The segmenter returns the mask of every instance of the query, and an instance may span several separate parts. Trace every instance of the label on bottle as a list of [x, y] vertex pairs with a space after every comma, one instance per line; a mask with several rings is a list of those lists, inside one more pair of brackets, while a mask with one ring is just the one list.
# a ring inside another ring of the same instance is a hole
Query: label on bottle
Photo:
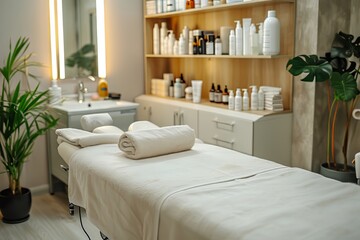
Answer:
[[214, 102], [215, 100], [215, 92], [211, 91], [209, 93], [209, 100], [210, 102]]
[[222, 95], [222, 101], [224, 104], [228, 104], [229, 96], [230, 95], [225, 94], [227, 95], [223, 94], [225, 95]]

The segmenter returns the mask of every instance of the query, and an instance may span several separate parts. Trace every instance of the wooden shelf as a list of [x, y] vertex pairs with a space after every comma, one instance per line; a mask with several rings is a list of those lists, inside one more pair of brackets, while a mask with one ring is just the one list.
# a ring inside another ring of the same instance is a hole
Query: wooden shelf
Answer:
[[285, 58], [290, 58], [293, 56], [287, 55], [244, 55], [240, 56], [220, 55], [162, 55], [146, 54], [145, 57], [148, 58], [194, 58], [194, 59], [198, 58], [202, 59], [200, 58], [228, 59], [266, 59]]
[[235, 8], [244, 8], [257, 6], [262, 5], [278, 3], [293, 3], [296, 1], [294, 0], [254, 0], [252, 1], [242, 2], [226, 4], [222, 4], [217, 6], [213, 6], [193, 9], [189, 9], [181, 11], [168, 12], [166, 13], [156, 14], [146, 15], [145, 18], [147, 19], [166, 18], [183, 15], [188, 15], [201, 13], [212, 12], [228, 10]]

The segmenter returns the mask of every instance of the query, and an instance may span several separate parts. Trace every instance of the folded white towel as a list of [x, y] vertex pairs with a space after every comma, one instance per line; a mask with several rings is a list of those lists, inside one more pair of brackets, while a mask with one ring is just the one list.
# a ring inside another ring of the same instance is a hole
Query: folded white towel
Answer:
[[120, 138], [119, 144], [119, 148], [125, 153], [128, 158], [134, 159], [138, 159], [174, 153], [191, 149], [193, 147], [195, 140], [195, 134], [193, 129], [186, 125], [179, 125], [177, 126], [172, 126], [160, 128], [147, 129], [134, 131], [129, 131], [124, 133]]
[[113, 124], [113, 120], [109, 114], [107, 113], [101, 113], [97, 114], [93, 114], [83, 115], [80, 120], [81, 125], [82, 129], [83, 129], [90, 132], [94, 130], [96, 128], [102, 126], [112, 125]]
[[80, 129], [70, 128], [61, 128], [63, 129], [58, 129], [54, 132], [58, 135], [57, 141], [60, 145], [62, 142], [66, 142], [72, 145], [77, 146], [84, 147], [102, 144], [117, 144], [121, 135], [122, 134], [116, 133], [104, 133], [100, 134], [88, 132]]
[[135, 131], [139, 130], [150, 129], [158, 128], [160, 127], [151, 122], [147, 121], [137, 121], [131, 124], [130, 125], [128, 129], [128, 131]]

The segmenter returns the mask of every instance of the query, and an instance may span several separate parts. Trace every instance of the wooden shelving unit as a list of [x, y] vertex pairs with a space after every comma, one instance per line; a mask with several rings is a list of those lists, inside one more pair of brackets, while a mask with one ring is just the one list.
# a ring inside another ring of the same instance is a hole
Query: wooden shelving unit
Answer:
[[[145, 90], [146, 94], [151, 94], [151, 79], [156, 78], [162, 78], [164, 73], [173, 73], [175, 77], [180, 76], [181, 72], [188, 84], [195, 79], [199, 79], [203, 80], [202, 98], [207, 98], [212, 83], [221, 85], [222, 89], [227, 85], [228, 89], [247, 88], [251, 85], [263, 86], [261, 85], [281, 87], [284, 103], [284, 108], [291, 111], [292, 87], [292, 77], [286, 70], [286, 62], [294, 55], [295, 23], [295, 0], [255, 0], [253, 1], [243, 2], [182, 11], [150, 15], [144, 15], [144, 34], [145, 64]], [[166, 22], [169, 29], [173, 30], [177, 40], [184, 26], [188, 26], [190, 30], [197, 29], [214, 31], [216, 35], [220, 35], [219, 32], [221, 26], [230, 26], [235, 28], [234, 20], [240, 20], [243, 18], [252, 18], [253, 23], [263, 22], [267, 15], [268, 10], [276, 10], [277, 17], [280, 21], [281, 27], [281, 50], [280, 55], [274, 56], [232, 56], [224, 55], [220, 56], [208, 55], [153, 55], [152, 35], [154, 24], [157, 23]], [[146, 10], [144, 6], [144, 14]]]

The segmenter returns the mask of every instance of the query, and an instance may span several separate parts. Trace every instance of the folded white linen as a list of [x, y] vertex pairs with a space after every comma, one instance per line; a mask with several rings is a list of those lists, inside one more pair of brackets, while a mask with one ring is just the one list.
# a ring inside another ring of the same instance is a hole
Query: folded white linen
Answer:
[[88, 132], [80, 129], [70, 128], [61, 128], [63, 129], [58, 129], [54, 132], [58, 135], [57, 141], [59, 145], [63, 142], [66, 142], [72, 145], [77, 146], [84, 147], [102, 144], [117, 144], [121, 135], [121, 134], [106, 133], [100, 134]]
[[138, 159], [168, 154], [188, 150], [192, 148], [195, 142], [195, 134], [193, 129], [186, 125], [179, 125], [177, 126], [171, 126], [160, 128], [147, 129], [134, 131], [129, 131], [124, 133], [121, 137], [118, 145], [120, 149], [125, 153], [126, 157], [133, 159]]
[[130, 125], [128, 129], [128, 131], [133, 131], [148, 129], [160, 128], [160, 127], [151, 122], [147, 121], [137, 121], [131, 124]]
[[115, 133], [120, 135], [124, 133], [124, 131], [123, 131], [119, 128], [115, 126], [101, 126], [96, 128], [91, 132], [96, 133]]
[[107, 113], [101, 113], [97, 114], [93, 114], [83, 115], [80, 120], [81, 125], [82, 129], [83, 129], [90, 132], [94, 130], [96, 128], [102, 126], [112, 125], [113, 124], [113, 120], [109, 114]]

